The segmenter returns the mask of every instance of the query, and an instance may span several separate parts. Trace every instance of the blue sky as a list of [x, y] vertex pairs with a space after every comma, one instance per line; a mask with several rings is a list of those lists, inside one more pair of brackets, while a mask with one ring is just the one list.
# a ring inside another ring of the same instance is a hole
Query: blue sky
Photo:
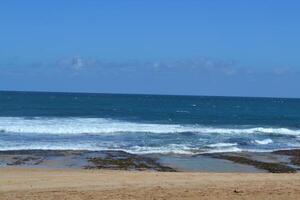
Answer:
[[105, 1], [89, 0], [42, 1], [36, 0], [19, 1], [15, 0], [0, 1], [0, 90], [21, 90], [85, 92], [135, 93], [246, 96], [300, 97], [300, 2], [291, 0], [284, 1], [258, 0], [190, 0], [182, 1], [110, 0]]

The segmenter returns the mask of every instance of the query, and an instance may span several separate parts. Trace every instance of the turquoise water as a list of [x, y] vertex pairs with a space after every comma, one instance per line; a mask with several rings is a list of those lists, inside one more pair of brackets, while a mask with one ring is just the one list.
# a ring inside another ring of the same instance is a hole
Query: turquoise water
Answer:
[[300, 148], [300, 99], [254, 98], [222, 97], [187, 96], [132, 95], [102, 94], [59, 93], [23, 92], [0, 92], [0, 150], [29, 149], [52, 149], [123, 150], [134, 153], [176, 153], [189, 154], [232, 151], [271, 151], [281, 149]]

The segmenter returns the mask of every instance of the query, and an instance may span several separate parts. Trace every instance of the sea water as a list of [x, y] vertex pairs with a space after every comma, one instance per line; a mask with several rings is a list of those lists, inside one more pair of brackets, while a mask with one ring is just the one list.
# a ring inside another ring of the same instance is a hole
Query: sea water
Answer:
[[117, 94], [52, 93], [41, 92], [0, 92], [0, 150], [44, 149], [97, 150], [123, 150], [127, 152], [140, 154], [157, 153], [196, 154], [218, 152], [237, 152], [241, 151], [266, 152], [282, 149], [300, 148], [300, 99], [268, 98], [224, 97], [194, 96], [133, 95]]

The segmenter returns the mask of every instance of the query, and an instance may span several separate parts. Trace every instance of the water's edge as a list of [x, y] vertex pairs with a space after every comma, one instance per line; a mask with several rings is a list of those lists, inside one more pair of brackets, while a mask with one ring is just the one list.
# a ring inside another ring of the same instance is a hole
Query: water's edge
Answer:
[[294, 173], [300, 170], [300, 149], [294, 149], [263, 153], [255, 152], [257, 153], [244, 152], [222, 153], [195, 155], [163, 154], [152, 154], [140, 155], [132, 154], [122, 151], [91, 151], [69, 150], [24, 150], [0, 151], [0, 166], [5, 167], [14, 166], [12, 167], [47, 168], [64, 168], [87, 169], [103, 169], [118, 170], [143, 171], [143, 170], [172, 172], [181, 171], [214, 172], [239, 172], [258, 173], [262, 172], [283, 173]]

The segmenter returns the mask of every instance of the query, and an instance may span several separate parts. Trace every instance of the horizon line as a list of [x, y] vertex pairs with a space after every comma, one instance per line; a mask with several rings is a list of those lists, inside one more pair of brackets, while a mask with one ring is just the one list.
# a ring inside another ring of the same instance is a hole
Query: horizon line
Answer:
[[37, 90], [6, 90], [0, 89], [0, 93], [3, 92], [11, 92], [30, 93], [56, 93], [63, 94], [61, 93], [70, 94], [87, 94], [106, 95], [139, 95], [158, 96], [173, 96], [200, 97], [207, 97], [226, 98], [259, 98], [278, 99], [295, 99], [300, 100], [300, 97], [284, 97], [264, 96], [248, 96], [230, 95], [226, 96], [222, 95], [210, 95], [204, 94], [200, 95], [194, 94], [170, 94], [150, 93], [132, 93], [112, 92], [92, 92], [72, 91], [57, 91]]

